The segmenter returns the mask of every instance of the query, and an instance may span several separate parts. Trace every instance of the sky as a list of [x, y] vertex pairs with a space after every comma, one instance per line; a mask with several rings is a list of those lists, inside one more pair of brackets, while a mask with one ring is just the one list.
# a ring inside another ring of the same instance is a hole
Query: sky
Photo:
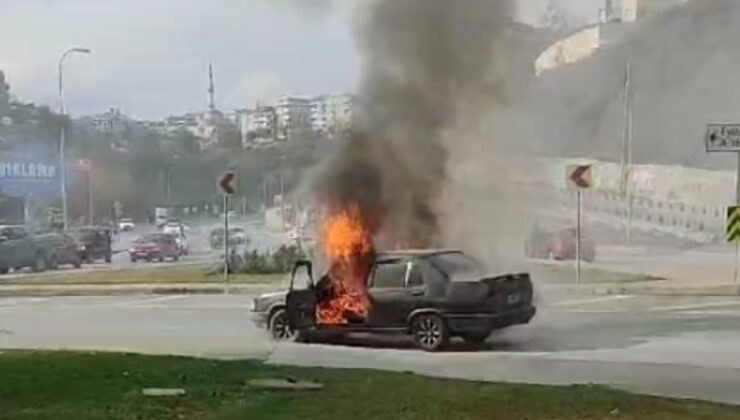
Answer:
[[[114, 107], [133, 117], [151, 119], [202, 110], [207, 106], [208, 64], [213, 63], [216, 81], [216, 104], [224, 110], [253, 106], [257, 101], [270, 102], [282, 94], [309, 96], [318, 94], [355, 91], [360, 77], [360, 57], [354, 46], [350, 4], [359, 0], [167, 0], [0, 0], [0, 69], [5, 72], [12, 91], [18, 99], [57, 107], [56, 79], [58, 58], [67, 48], [80, 46], [92, 49], [92, 54], [69, 56], [64, 65], [66, 109], [75, 116], [98, 113]], [[548, 0], [518, 0], [522, 19], [535, 23]], [[589, 14], [596, 0], [552, 0], [576, 16]], [[332, 2], [341, 3], [342, 7], [329, 7]]]

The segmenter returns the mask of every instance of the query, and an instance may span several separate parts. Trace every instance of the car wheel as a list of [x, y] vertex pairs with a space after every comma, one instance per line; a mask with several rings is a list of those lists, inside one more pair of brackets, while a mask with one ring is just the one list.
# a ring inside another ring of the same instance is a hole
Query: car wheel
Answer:
[[449, 341], [449, 333], [446, 325], [440, 316], [433, 314], [422, 314], [413, 319], [411, 328], [415, 343], [420, 348], [426, 351], [437, 351], [443, 348]]
[[135, 257], [130, 257], [130, 259], [131, 263], [135, 263], [137, 262], [137, 258]]
[[45, 257], [41, 255], [40, 255], [36, 257], [35, 263], [33, 267], [33, 271], [36, 272], [42, 272], [46, 270], [47, 268], [47, 261]]
[[105, 262], [109, 264], [112, 262], [112, 255], [110, 254], [106, 254], [105, 258]]
[[268, 323], [268, 330], [273, 340], [278, 341], [296, 341], [298, 337], [298, 334], [290, 328], [287, 312], [285, 309], [281, 308], [274, 311], [270, 317]]
[[3, 267], [1, 268], [0, 269], [0, 275], [4, 275], [8, 273], [9, 269], [4, 267]]
[[74, 268], [78, 269], [81, 268], [82, 264], [82, 263], [81, 259], [76, 259], [73, 263]]
[[162, 256], [158, 258], [158, 261], [161, 263], [163, 263], [165, 260], [166, 259]]
[[175, 262], [179, 261], [180, 258], [179, 255], [174, 255], [173, 257], [173, 261]]

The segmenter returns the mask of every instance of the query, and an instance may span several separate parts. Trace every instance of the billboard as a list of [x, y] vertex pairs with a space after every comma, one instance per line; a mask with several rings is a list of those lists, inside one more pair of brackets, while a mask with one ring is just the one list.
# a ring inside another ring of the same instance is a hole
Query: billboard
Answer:
[[61, 175], [59, 162], [52, 157], [39, 154], [21, 154], [9, 153], [0, 155], [0, 194], [17, 197], [56, 198], [61, 197]]

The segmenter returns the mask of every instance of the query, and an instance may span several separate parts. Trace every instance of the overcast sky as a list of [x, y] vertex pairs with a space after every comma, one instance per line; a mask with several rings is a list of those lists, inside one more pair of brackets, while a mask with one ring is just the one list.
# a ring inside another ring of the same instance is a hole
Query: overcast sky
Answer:
[[[281, 94], [310, 95], [354, 90], [358, 80], [359, 58], [353, 44], [350, 13], [347, 7], [339, 8], [318, 7], [330, 0], [0, 0], [0, 69], [5, 72], [14, 94], [21, 100], [56, 106], [56, 63], [61, 53], [70, 46], [84, 46], [93, 50], [93, 54], [70, 57], [65, 63], [65, 84], [68, 111], [76, 115], [100, 112], [113, 107], [138, 118], [155, 118], [204, 109], [207, 103], [207, 69], [209, 61], [213, 63], [216, 77], [217, 105], [226, 110], [253, 105], [257, 101], [269, 101]], [[555, 0], [577, 16], [589, 16], [597, 0]], [[518, 0], [523, 16], [528, 21], [536, 21], [548, 0]]]

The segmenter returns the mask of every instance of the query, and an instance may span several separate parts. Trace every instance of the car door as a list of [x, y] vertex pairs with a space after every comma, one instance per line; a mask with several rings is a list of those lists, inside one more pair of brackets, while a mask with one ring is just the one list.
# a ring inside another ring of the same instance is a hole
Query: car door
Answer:
[[12, 256], [13, 264], [18, 267], [23, 266], [33, 266], [35, 261], [34, 244], [27, 230], [21, 227], [14, 227], [10, 228], [8, 245], [10, 246]]
[[312, 328], [316, 325], [316, 308], [317, 302], [312, 273], [312, 263], [309, 261], [298, 261], [294, 266], [291, 275], [290, 287], [286, 299], [286, 310], [290, 327], [295, 330], [302, 330]]
[[399, 260], [395, 261], [380, 262], [375, 265], [369, 289], [369, 293], [372, 305], [369, 317], [369, 325], [375, 327], [396, 327], [405, 326], [407, 315], [421, 304], [424, 294], [423, 284], [408, 284], [412, 277], [421, 281], [418, 270], [415, 270], [415, 263], [410, 260]]

